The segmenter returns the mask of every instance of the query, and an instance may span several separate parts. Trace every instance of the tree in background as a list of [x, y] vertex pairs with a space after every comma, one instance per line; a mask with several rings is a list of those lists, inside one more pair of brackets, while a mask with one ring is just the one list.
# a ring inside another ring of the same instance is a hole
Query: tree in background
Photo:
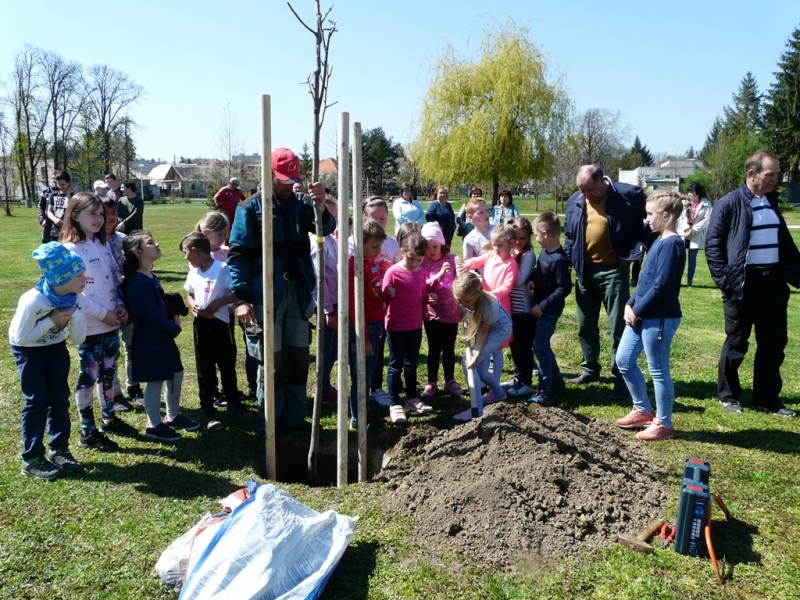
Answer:
[[572, 103], [561, 79], [550, 74], [549, 59], [529, 37], [529, 31], [509, 21], [506, 25], [487, 32], [476, 60], [459, 57], [450, 45], [436, 64], [433, 78], [423, 101], [420, 129], [410, 149], [424, 176], [448, 184], [479, 181], [491, 182], [493, 202], [498, 200], [500, 181], [517, 182], [540, 177], [549, 172], [554, 160], [547, 143], [565, 137]]
[[307, 182], [311, 181], [311, 179], [313, 168], [313, 159], [309, 149], [308, 142], [303, 142], [302, 150], [299, 154], [300, 162], [301, 160], [300, 168], [303, 179]]
[[770, 142], [769, 146], [780, 161], [782, 170], [787, 174], [790, 182], [796, 183], [800, 182], [800, 29], [795, 29], [786, 44], [787, 48], [778, 63], [779, 70], [775, 74], [776, 80], [771, 86], [767, 97], [765, 115], [765, 133]]
[[6, 117], [3, 111], [0, 110], [0, 195], [6, 215], [11, 216], [11, 205], [14, 187], [13, 182], [13, 158], [10, 151], [13, 143], [13, 137], [11, 131], [6, 122]]
[[374, 193], [383, 195], [385, 190], [385, 183], [396, 176], [398, 169], [398, 161], [403, 152], [401, 144], [395, 143], [391, 137], [387, 138], [381, 126], [365, 131], [362, 135], [362, 160], [364, 176], [368, 178], [370, 187]]
[[761, 104], [761, 98], [755, 78], [748, 72], [742, 80], [736, 93], [732, 94], [733, 104], [724, 108], [725, 119], [716, 118], [707, 137], [705, 145], [700, 154], [705, 166], [706, 179], [704, 185], [710, 199], [717, 199], [740, 186], [744, 178], [744, 168], [747, 158], [756, 151], [764, 148], [763, 127], [763, 110]]
[[623, 158], [626, 154], [624, 140], [629, 135], [628, 129], [622, 122], [622, 115], [620, 111], [613, 111], [608, 109], [592, 108], [577, 117], [573, 126], [574, 138], [580, 165], [589, 164], [596, 164], [602, 168], [605, 173], [612, 175], [617, 171]]
[[653, 166], [655, 162], [651, 153], [646, 145], [642, 145], [638, 134], [635, 138], [633, 145], [622, 159], [619, 166], [621, 169], [632, 170], [641, 167], [646, 167]]
[[139, 99], [144, 93], [143, 88], [129, 79], [127, 75], [106, 65], [95, 65], [89, 69], [85, 83], [88, 104], [97, 122], [98, 129], [101, 135], [105, 173], [111, 172], [114, 166], [112, 155], [112, 140], [118, 130], [122, 126], [125, 109]]
[[420, 169], [418, 164], [409, 153], [408, 149], [403, 148], [397, 162], [397, 174], [399, 179], [403, 182], [409, 182], [412, 186], [412, 198], [417, 198], [420, 193], [424, 193], [420, 179]]
[[757, 82], [749, 70], [742, 80], [737, 91], [733, 96], [733, 105], [724, 108], [724, 130], [728, 136], [736, 136], [742, 133], [760, 133], [763, 127], [763, 119], [764, 113], [762, 103], [763, 95], [759, 92]]

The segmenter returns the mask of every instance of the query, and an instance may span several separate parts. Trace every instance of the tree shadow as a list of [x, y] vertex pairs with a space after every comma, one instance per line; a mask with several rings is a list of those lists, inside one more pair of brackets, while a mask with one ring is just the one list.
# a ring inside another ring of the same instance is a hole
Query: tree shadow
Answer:
[[687, 381], [679, 380], [673, 380], [675, 389], [675, 397], [688, 398], [699, 400], [717, 400], [717, 395], [716, 382], [696, 380]]
[[746, 429], [746, 430], [722, 432], [705, 430], [680, 432], [679, 436], [683, 440], [716, 444], [721, 444], [749, 449], [755, 449], [784, 454], [796, 454], [800, 452], [800, 433], [775, 429]]
[[369, 579], [376, 567], [376, 556], [380, 546], [374, 542], [362, 542], [360, 543], [351, 543], [346, 550], [339, 564], [334, 571], [320, 597], [323, 600], [330, 600], [336, 598], [361, 599], [369, 597]]

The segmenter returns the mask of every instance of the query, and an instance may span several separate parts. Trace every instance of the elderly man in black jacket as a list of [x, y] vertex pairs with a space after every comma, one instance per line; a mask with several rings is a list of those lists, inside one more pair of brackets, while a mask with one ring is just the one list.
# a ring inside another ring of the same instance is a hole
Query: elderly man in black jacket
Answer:
[[639, 187], [613, 181], [603, 175], [602, 169], [595, 165], [584, 165], [579, 170], [575, 181], [580, 190], [569, 198], [566, 209], [564, 249], [576, 273], [576, 296], [579, 340], [583, 354], [580, 375], [568, 381], [575, 384], [585, 384], [599, 379], [601, 366], [599, 362], [600, 348], [599, 326], [600, 306], [605, 307], [612, 336], [612, 371], [616, 381], [608, 401], [621, 401], [629, 396], [614, 359], [625, 325], [623, 317], [625, 305], [629, 298], [630, 263], [642, 259], [645, 250], [650, 247], [656, 236], [645, 223], [646, 196]]
[[721, 353], [718, 370], [718, 398], [723, 407], [732, 412], [741, 413], [740, 397], [742, 392], [738, 370], [748, 349], [751, 329], [755, 328], [757, 347], [754, 362], [753, 391], [753, 409], [785, 417], [795, 417], [796, 413], [783, 405], [779, 399], [782, 386], [780, 371], [787, 342], [787, 313], [790, 285], [800, 287], [800, 253], [793, 241], [784, 219], [777, 207], [777, 194], [774, 190], [780, 170], [779, 162], [774, 155], [761, 151], [750, 157], [746, 164], [746, 180], [740, 188], [724, 196], [715, 205], [706, 239], [706, 257], [713, 280], [722, 292], [726, 337]]

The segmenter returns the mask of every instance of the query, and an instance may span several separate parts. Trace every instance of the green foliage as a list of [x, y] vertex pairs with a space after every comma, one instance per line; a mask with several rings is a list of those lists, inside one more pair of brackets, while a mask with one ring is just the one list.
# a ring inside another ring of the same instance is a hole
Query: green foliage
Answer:
[[787, 48], [778, 63], [779, 71], [775, 73], [776, 81], [771, 85], [768, 95], [765, 119], [771, 149], [780, 160], [782, 169], [788, 175], [789, 181], [795, 183], [800, 182], [800, 111], [798, 107], [800, 103], [800, 29], [795, 29], [786, 44]]
[[313, 159], [307, 142], [304, 142], [299, 156], [300, 160], [300, 167], [301, 173], [305, 181], [311, 181], [313, 166]]
[[554, 162], [548, 147], [548, 142], [565, 136], [571, 106], [567, 91], [560, 79], [550, 74], [548, 58], [529, 37], [529, 31], [510, 22], [487, 33], [475, 59], [459, 57], [452, 46], [448, 46], [444, 54], [436, 63], [434, 75], [423, 102], [419, 132], [409, 151], [419, 165], [423, 178], [450, 185], [473, 181], [487, 181], [493, 184], [493, 198], [497, 198], [499, 181], [516, 182], [546, 176]]
[[723, 128], [728, 136], [737, 136], [742, 133], [761, 133], [763, 126], [763, 114], [762, 99], [763, 95], [759, 92], [757, 83], [752, 73], [748, 70], [737, 91], [733, 96], [733, 106], [724, 108], [725, 119]]
[[401, 144], [395, 143], [391, 137], [386, 136], [381, 126], [362, 132], [362, 157], [363, 173], [369, 180], [371, 190], [377, 194], [384, 194], [386, 182], [392, 179], [397, 175], [398, 167], [398, 161], [403, 152]]
[[631, 170], [645, 166], [653, 166], [654, 162], [652, 155], [646, 145], [642, 145], [639, 136], [637, 135], [632, 146], [620, 162], [619, 169]]
[[708, 175], [706, 190], [710, 199], [718, 199], [727, 193], [741, 186], [745, 176], [745, 165], [748, 157], [763, 148], [764, 144], [762, 136], [758, 134], [744, 132], [737, 135], [728, 135], [723, 132], [710, 153], [706, 158], [705, 165]]

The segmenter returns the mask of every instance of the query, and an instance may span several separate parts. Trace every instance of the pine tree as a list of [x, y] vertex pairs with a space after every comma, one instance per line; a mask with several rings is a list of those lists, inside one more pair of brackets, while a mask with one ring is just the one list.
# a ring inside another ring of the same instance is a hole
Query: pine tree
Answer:
[[720, 117], [717, 117], [714, 122], [707, 136], [703, 147], [699, 154], [700, 158], [705, 161], [707, 157], [713, 150], [719, 139], [720, 135], [723, 130], [723, 123]]
[[787, 43], [787, 48], [778, 63], [779, 71], [774, 74], [776, 78], [768, 93], [765, 114], [766, 131], [770, 141], [770, 148], [779, 158], [782, 170], [787, 174], [791, 182], [800, 182], [800, 29], [795, 29]]
[[724, 108], [725, 120], [724, 125], [727, 136], [736, 136], [742, 133], [760, 133], [763, 126], [763, 114], [762, 99], [763, 95], [759, 92], [757, 83], [752, 73], [748, 70], [737, 91], [733, 96], [733, 106]]
[[646, 145], [642, 145], [638, 134], [635, 138], [634, 143], [630, 150], [630, 154], [637, 154], [641, 155], [642, 159], [642, 166], [653, 166], [654, 160], [651, 153]]

